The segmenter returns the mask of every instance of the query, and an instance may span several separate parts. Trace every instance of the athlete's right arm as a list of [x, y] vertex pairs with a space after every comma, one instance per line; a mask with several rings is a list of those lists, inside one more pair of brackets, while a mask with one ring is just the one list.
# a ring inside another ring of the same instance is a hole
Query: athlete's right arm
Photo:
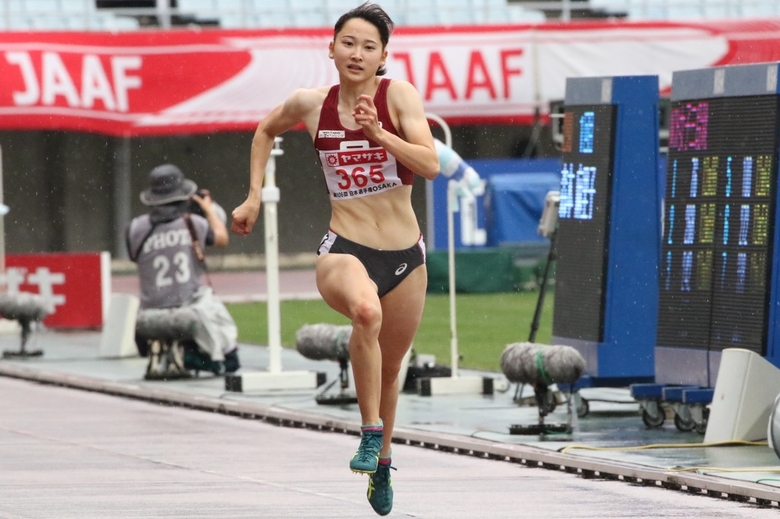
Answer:
[[248, 195], [246, 200], [232, 212], [232, 222], [231, 229], [234, 233], [245, 235], [250, 233], [259, 215], [265, 170], [277, 136], [294, 127], [306, 119], [315, 107], [318, 97], [315, 90], [297, 89], [291, 93], [285, 102], [275, 108], [258, 126], [252, 140], [250, 162], [250, 186]]

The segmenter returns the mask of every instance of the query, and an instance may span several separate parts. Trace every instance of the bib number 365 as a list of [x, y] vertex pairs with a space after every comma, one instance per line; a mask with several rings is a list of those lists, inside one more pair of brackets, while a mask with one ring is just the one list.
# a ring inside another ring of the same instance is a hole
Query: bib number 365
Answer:
[[380, 184], [386, 180], [382, 172], [382, 166], [379, 164], [372, 164], [367, 172], [363, 166], [356, 166], [349, 171], [345, 169], [337, 169], [336, 172], [341, 178], [337, 186], [343, 190], [347, 190], [353, 187], [361, 188], [367, 186], [370, 181], [375, 184]]

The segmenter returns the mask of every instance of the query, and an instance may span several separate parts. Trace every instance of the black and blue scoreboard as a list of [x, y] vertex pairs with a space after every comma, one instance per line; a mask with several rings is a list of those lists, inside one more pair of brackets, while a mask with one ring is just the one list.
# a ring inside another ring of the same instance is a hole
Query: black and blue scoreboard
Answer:
[[555, 239], [556, 269], [552, 343], [574, 346], [586, 360], [586, 385], [621, 385], [637, 382], [648, 382], [654, 380], [654, 355], [658, 306], [658, 273], [661, 233], [661, 184], [659, 180], [659, 84], [657, 76], [629, 76], [625, 77], [573, 78], [567, 80], [564, 107], [562, 161], [558, 226]]
[[780, 286], [777, 209], [778, 141], [780, 122], [778, 111], [778, 63], [767, 63], [675, 72], [672, 81], [669, 146], [667, 167], [656, 359], [657, 382], [713, 387], [720, 363], [721, 351], [727, 348], [742, 348], [760, 354], [776, 366], [780, 366], [779, 290]]

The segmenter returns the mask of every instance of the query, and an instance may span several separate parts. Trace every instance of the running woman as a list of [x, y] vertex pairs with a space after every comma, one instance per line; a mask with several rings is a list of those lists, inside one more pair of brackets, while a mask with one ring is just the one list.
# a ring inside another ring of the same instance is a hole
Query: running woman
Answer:
[[317, 250], [316, 279], [319, 292], [328, 305], [350, 319], [353, 327], [349, 347], [362, 426], [360, 446], [348, 464], [353, 472], [369, 474], [368, 499], [376, 513], [387, 516], [393, 508], [393, 491], [390, 479], [391, 446], [399, 392], [399, 370], [421, 320], [427, 288], [425, 245], [410, 197], [415, 174], [432, 181], [440, 171], [436, 149], [419, 93], [408, 81], [384, 79], [388, 41], [395, 24], [379, 5], [367, 2], [343, 14], [336, 23], [328, 51], [340, 77], [337, 85], [295, 90], [258, 125], [251, 147], [250, 188], [247, 199], [233, 211], [232, 232], [249, 235], [259, 215], [264, 175], [275, 137], [303, 122], [311, 137], [323, 170], [331, 204], [329, 228]]

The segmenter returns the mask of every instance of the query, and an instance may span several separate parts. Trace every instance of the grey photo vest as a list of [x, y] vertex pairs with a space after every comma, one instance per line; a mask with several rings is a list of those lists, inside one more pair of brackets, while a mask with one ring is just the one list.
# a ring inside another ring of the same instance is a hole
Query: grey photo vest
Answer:
[[[159, 223], [153, 228], [148, 214], [133, 218], [128, 231], [128, 245], [131, 258], [137, 253], [136, 261], [140, 280], [141, 296], [141, 308], [161, 308], [178, 307], [187, 302], [200, 286], [200, 278], [206, 268], [197, 258], [193, 249], [190, 231], [184, 218], [179, 217], [171, 221]], [[198, 215], [189, 215], [202, 249], [205, 249], [209, 225], [206, 219]]]

